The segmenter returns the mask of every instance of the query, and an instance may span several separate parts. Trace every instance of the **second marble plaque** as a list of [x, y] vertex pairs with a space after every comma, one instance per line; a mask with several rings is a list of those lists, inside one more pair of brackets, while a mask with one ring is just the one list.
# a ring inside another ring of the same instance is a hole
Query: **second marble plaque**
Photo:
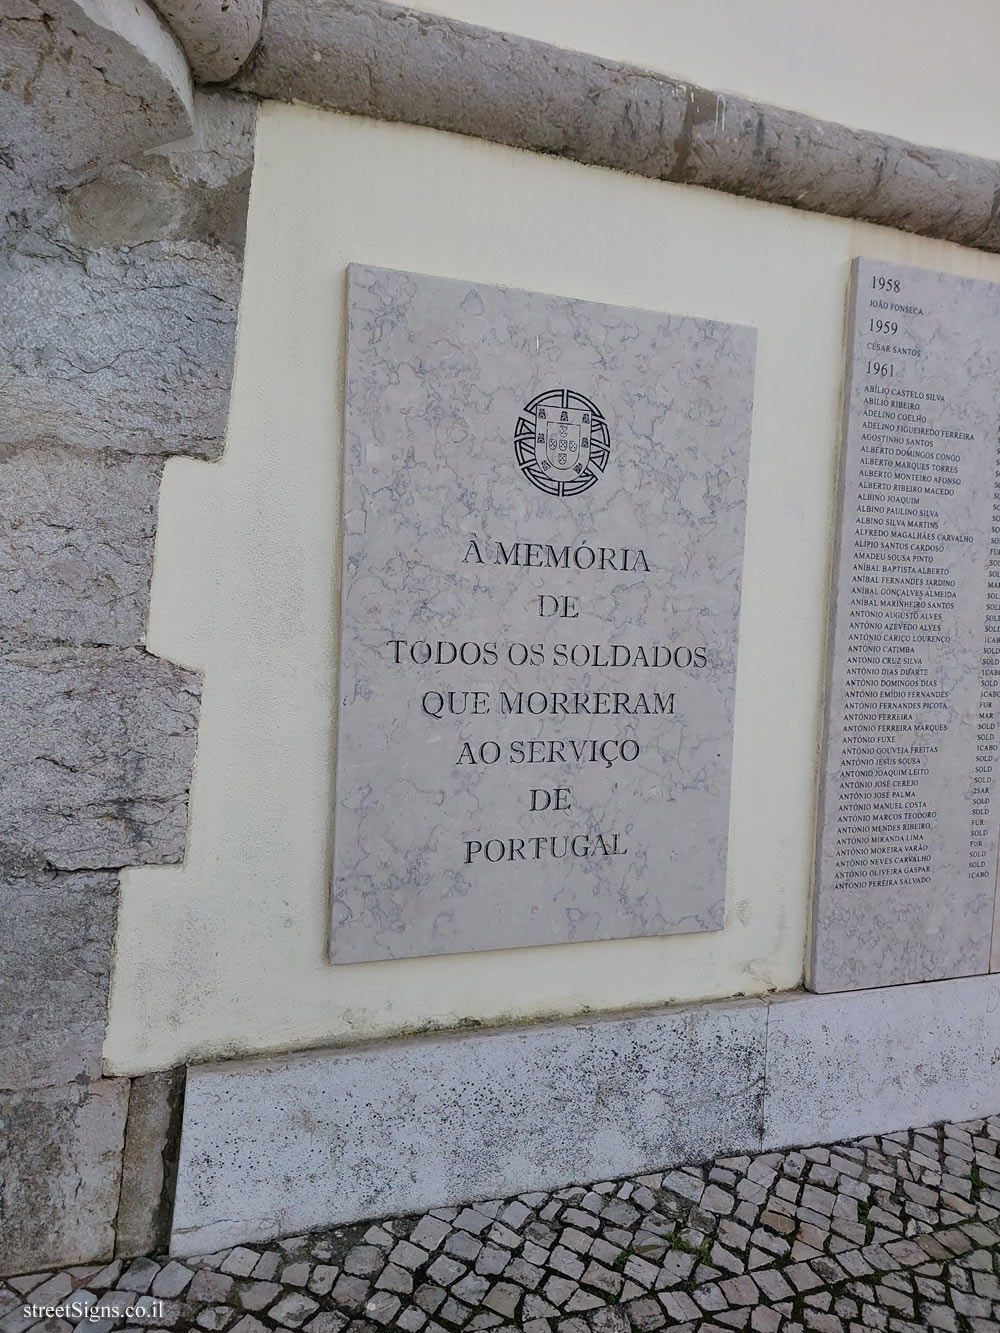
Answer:
[[844, 462], [826, 743], [809, 986], [832, 991], [956, 977], [989, 970], [997, 871], [998, 701], [1000, 697], [1000, 285], [861, 258], [855, 263]]
[[754, 362], [754, 332], [745, 327], [354, 265], [350, 270], [341, 667], [331, 956], [337, 962], [718, 929], [724, 913], [733, 699]]

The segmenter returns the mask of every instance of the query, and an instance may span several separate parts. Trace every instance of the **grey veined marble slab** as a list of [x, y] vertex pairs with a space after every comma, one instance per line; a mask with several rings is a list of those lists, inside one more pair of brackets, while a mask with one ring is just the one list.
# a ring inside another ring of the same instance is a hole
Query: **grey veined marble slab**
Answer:
[[845, 426], [845, 452], [810, 979], [813, 990], [833, 991], [962, 976], [989, 970], [997, 865], [997, 790], [1000, 707], [1000, 285], [870, 260], [856, 261]]
[[754, 331], [726, 324], [354, 265], [350, 268], [341, 668], [331, 956], [342, 962], [716, 929], [723, 925], [733, 700], [754, 363]]

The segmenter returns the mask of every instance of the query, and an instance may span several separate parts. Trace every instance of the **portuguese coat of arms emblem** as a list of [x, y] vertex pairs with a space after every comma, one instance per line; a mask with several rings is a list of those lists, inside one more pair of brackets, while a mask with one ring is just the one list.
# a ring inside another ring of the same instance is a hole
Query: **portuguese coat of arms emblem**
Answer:
[[556, 389], [538, 395], [527, 403], [519, 415], [514, 434], [515, 456], [524, 476], [539, 489], [553, 495], [568, 496], [580, 493], [596, 483], [606, 466], [610, 450], [609, 432], [605, 419], [595, 404], [582, 394], [570, 389]]

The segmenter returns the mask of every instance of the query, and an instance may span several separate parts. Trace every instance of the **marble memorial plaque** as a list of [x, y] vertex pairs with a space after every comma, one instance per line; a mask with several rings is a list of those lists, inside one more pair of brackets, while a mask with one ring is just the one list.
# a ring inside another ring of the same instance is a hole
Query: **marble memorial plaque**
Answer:
[[809, 986], [822, 992], [965, 976], [988, 970], [997, 870], [997, 794], [1000, 673], [1000, 285], [864, 259], [855, 262], [845, 423], [845, 447]]
[[754, 331], [732, 325], [354, 265], [349, 272], [341, 664], [331, 957], [342, 962], [716, 929], [723, 925], [733, 701], [754, 359]]

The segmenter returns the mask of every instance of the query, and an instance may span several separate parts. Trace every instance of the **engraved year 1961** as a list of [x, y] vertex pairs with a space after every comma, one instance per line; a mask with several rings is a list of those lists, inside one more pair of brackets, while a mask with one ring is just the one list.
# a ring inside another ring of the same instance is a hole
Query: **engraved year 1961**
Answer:
[[891, 362], [867, 361], [867, 375], [884, 379], [894, 377], [895, 367]]

